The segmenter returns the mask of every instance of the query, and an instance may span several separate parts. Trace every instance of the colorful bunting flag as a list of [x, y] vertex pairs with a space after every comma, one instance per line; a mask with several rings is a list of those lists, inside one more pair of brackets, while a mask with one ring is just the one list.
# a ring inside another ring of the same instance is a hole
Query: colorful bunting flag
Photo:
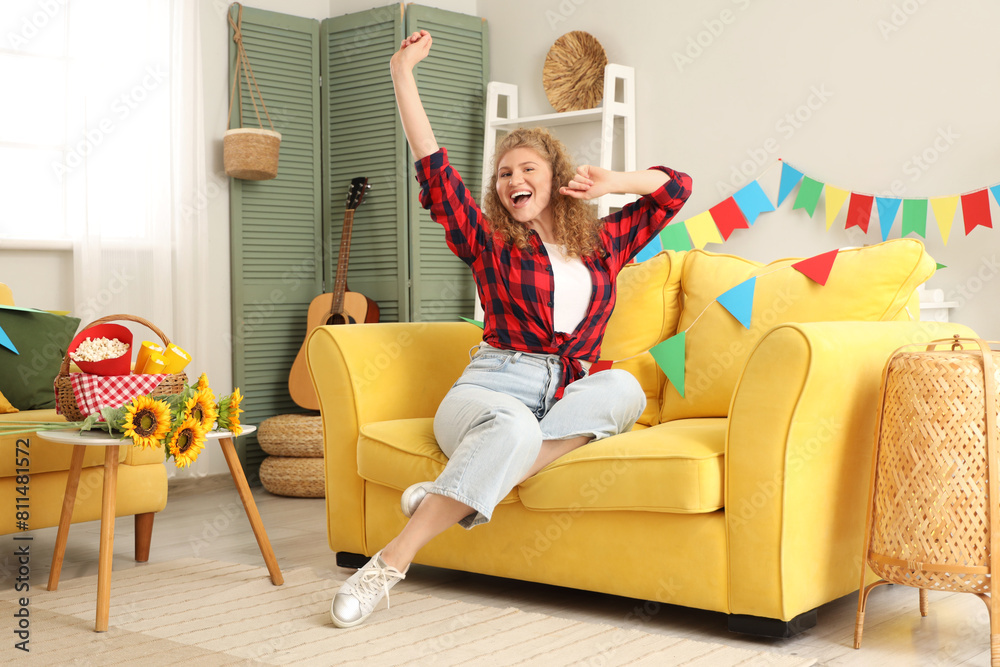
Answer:
[[926, 238], [927, 199], [908, 199], [903, 201], [903, 208], [901, 226], [901, 236], [905, 236], [913, 231], [923, 238]]
[[19, 352], [9, 337], [0, 325], [0, 346], [8, 349], [15, 354], [19, 354]]
[[813, 216], [821, 193], [823, 189], [824, 184], [809, 177], [805, 176], [802, 180], [797, 197], [793, 206], [793, 210], [800, 208], [805, 209], [811, 217]]
[[662, 248], [666, 250], [673, 250], [678, 252], [692, 250], [691, 242], [684, 222], [671, 224], [664, 228], [659, 235]]
[[769, 212], [776, 210], [774, 206], [764, 192], [758, 181], [754, 180], [749, 184], [738, 191], [732, 196], [740, 208], [748, 223], [752, 225], [760, 213]]
[[897, 198], [889, 197], [875, 197], [876, 204], [879, 216], [880, 229], [883, 241], [887, 240], [889, 234], [902, 200]]
[[729, 197], [710, 209], [709, 210], [719, 232], [721, 233], [723, 240], [728, 240], [734, 230], [738, 228], [749, 228], [749, 225], [738, 205], [733, 197]]
[[602, 371], [611, 369], [613, 365], [614, 361], [610, 360], [601, 359], [592, 364], [588, 372], [588, 376]]
[[867, 233], [870, 220], [871, 210], [874, 197], [871, 195], [865, 195], [851, 192], [845, 229], [848, 229], [855, 226], [861, 228], [863, 232]]
[[653, 257], [663, 249], [662, 244], [658, 236], [650, 239], [649, 241], [634, 258], [634, 262], [643, 262]]
[[825, 286], [835, 260], [839, 251], [836, 249], [795, 263], [791, 266], [804, 275], [821, 285]]
[[464, 317], [465, 316], [460, 316], [462, 320], [466, 321], [479, 327], [480, 328], [484, 328], [484, 322]]
[[756, 277], [752, 277], [721, 294], [716, 300], [746, 328], [750, 328], [752, 308]]
[[667, 378], [674, 386], [682, 397], [684, 396], [685, 368], [685, 333], [683, 331], [650, 348], [650, 353]]
[[939, 263], [937, 263], [936, 266], [936, 270], [947, 268], [947, 266], [943, 264]]
[[779, 191], [777, 203], [779, 207], [803, 177], [803, 173], [791, 167], [786, 163], [782, 162], [782, 168], [780, 180]]
[[850, 192], [828, 185], [825, 186], [826, 198], [826, 229], [829, 230], [833, 222], [839, 213]]
[[959, 199], [957, 195], [956, 196], [933, 198], [930, 201], [942, 238], [944, 244], [947, 245], [955, 213]]
[[993, 195], [995, 201], [1000, 205], [1000, 184], [988, 188]]
[[961, 195], [963, 217], [966, 237], [977, 226], [992, 228], [992, 225], [989, 202], [989, 195], [986, 189], [967, 194]]
[[706, 243], [723, 243], [724, 241], [720, 234], [719, 230], [714, 221], [710, 211], [705, 211], [685, 221], [686, 226], [692, 242], [693, 246], [700, 249], [705, 247]]

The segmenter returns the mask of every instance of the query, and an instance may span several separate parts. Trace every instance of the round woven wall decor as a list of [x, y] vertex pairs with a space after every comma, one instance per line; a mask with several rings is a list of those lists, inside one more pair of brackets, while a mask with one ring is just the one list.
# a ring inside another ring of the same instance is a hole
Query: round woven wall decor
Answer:
[[588, 33], [581, 31], [573, 31], [559, 37], [550, 49], [546, 57], [543, 69], [543, 86], [550, 104], [559, 112], [596, 108], [603, 95], [604, 69], [608, 61], [604, 50], [598, 40]]

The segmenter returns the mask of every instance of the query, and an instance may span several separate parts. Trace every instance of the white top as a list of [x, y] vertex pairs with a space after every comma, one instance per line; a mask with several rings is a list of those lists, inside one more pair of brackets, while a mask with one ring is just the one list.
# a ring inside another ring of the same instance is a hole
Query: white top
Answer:
[[579, 257], [567, 259], [562, 247], [554, 244], [544, 243], [553, 271], [554, 284], [553, 311], [554, 329], [558, 332], [572, 333], [584, 318], [591, 301], [593, 288], [590, 273]]

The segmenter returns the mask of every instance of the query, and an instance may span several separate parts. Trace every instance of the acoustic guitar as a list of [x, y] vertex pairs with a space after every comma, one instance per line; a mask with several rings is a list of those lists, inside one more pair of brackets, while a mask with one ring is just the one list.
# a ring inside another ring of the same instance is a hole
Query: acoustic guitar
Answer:
[[354, 212], [361, 204], [369, 186], [365, 177], [352, 178], [347, 197], [337, 270], [332, 292], [319, 295], [311, 301], [307, 314], [307, 326], [305, 339], [292, 365], [289, 377], [289, 394], [296, 404], [308, 410], [319, 410], [319, 403], [310, 378], [305, 358], [305, 342], [317, 326], [379, 322], [379, 306], [371, 299], [361, 294], [347, 290], [347, 276]]

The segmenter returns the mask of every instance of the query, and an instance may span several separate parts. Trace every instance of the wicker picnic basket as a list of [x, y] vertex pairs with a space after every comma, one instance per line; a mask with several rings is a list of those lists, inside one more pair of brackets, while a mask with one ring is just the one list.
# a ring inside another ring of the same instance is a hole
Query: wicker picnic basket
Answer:
[[927, 590], [971, 593], [983, 599], [990, 610], [992, 664], [1000, 667], [1000, 612], [997, 595], [989, 596], [991, 576], [1000, 566], [1000, 476], [997, 421], [1000, 416], [1000, 351], [990, 350], [995, 343], [955, 336], [952, 340], [934, 341], [922, 350], [904, 352], [905, 346], [896, 351], [885, 365], [877, 417], [863, 560], [881, 579], [865, 587], [865, 567], [862, 571], [855, 635], [855, 649], [860, 647], [867, 598], [872, 589], [882, 584], [895, 583], [919, 588], [920, 613], [927, 616]]
[[[58, 374], [55, 380], [55, 389], [61, 414], [69, 421], [83, 421], [87, 416], [80, 411], [73, 389], [70, 373], [70, 357], [68, 351], [63, 360]], [[116, 321], [131, 321], [145, 326], [154, 332], [162, 341], [165, 349], [171, 342], [164, 332], [146, 319], [126, 314], [116, 314], [101, 318], [84, 327], [82, 331], [99, 324]], [[167, 374], [157, 387], [150, 392], [150, 396], [160, 396], [180, 393], [186, 387], [188, 379], [185, 373]]]

